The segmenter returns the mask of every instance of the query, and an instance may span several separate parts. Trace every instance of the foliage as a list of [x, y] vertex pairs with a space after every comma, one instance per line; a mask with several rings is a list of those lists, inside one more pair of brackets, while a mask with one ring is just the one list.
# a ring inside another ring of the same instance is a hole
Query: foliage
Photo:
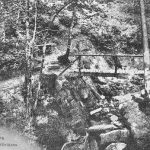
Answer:
[[[81, 1], [55, 1], [43, 2], [39, 0], [37, 2], [37, 9], [38, 13], [37, 20], [37, 35], [35, 40], [37, 44], [43, 43], [45, 38], [49, 41], [55, 38], [60, 39], [64, 38], [65, 39], [67, 31], [70, 26], [71, 20], [71, 15], [74, 7], [76, 9], [75, 22], [72, 36], [75, 40], [80, 41], [79, 35], [85, 35], [95, 48], [97, 50], [104, 53], [133, 53], [138, 54], [142, 52], [142, 45], [140, 33], [140, 23], [135, 21], [139, 18], [136, 14], [134, 6], [139, 7], [138, 2], [119, 1], [92, 1], [90, 2], [85, 0]], [[18, 57], [20, 61], [18, 62], [11, 61], [11, 67], [7, 67], [5, 62], [9, 61], [6, 54], [5, 58], [1, 62], [4, 66], [6, 68], [4, 72], [8, 70], [13, 70], [13, 66], [16, 66], [17, 63], [21, 66], [15, 67], [18, 72], [23, 69], [25, 65], [21, 63], [24, 61], [25, 37], [25, 0], [20, 1], [14, 0], [16, 1], [8, 0], [6, 6], [6, 1], [1, 1], [1, 5], [2, 9], [1, 14], [1, 23], [4, 24], [1, 34], [2, 35], [1, 42], [3, 42], [7, 45], [13, 45], [16, 47], [13, 49], [10, 48], [12, 47], [2, 48], [6, 50], [1, 52], [4, 53], [7, 51], [13, 55], [12, 59], [18, 60]], [[35, 24], [35, 20], [34, 16], [35, 10], [34, 3], [32, 0], [30, 3], [30, 10], [29, 14], [30, 20], [30, 32], [32, 35], [34, 28]], [[14, 45], [19, 45], [17, 47]], [[50, 21], [55, 20], [52, 22]]]

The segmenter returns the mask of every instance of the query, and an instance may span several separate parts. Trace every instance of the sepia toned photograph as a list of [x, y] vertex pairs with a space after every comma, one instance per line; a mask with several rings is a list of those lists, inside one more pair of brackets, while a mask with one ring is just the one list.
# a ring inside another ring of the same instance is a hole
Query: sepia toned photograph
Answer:
[[150, 0], [0, 0], [0, 150], [150, 150], [150, 46]]

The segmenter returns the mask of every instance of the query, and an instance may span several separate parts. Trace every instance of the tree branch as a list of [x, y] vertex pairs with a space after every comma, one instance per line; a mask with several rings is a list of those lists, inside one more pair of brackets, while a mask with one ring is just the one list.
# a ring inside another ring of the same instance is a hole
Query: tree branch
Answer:
[[53, 23], [55, 19], [62, 10], [73, 2], [73, 0], [69, 1], [56, 12], [53, 17], [51, 21]]
[[36, 35], [37, 25], [37, 4], [36, 0], [35, 1], [35, 22], [33, 34], [32, 40], [30, 41], [30, 45], [31, 47], [33, 43], [34, 43]]

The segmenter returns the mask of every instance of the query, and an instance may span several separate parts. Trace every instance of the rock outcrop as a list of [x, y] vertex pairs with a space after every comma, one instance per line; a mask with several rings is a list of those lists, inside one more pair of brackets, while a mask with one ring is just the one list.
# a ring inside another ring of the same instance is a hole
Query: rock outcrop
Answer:
[[128, 127], [131, 131], [131, 133], [133, 137], [135, 143], [134, 143], [137, 147], [137, 149], [148, 150], [149, 150], [150, 146], [150, 116], [149, 111], [150, 113], [150, 107], [149, 103], [143, 102], [139, 103], [138, 101], [137, 103], [136, 96], [138, 100], [139, 98], [139, 93], [133, 95], [133, 96], [130, 94], [122, 96], [119, 96], [115, 97], [119, 102], [121, 107], [120, 108], [121, 111]]
[[125, 142], [126, 143], [127, 142], [130, 135], [129, 130], [125, 129], [121, 129], [123, 130], [116, 130], [106, 133], [100, 135], [101, 139], [100, 144], [102, 145], [106, 145], [110, 143], [119, 142]]

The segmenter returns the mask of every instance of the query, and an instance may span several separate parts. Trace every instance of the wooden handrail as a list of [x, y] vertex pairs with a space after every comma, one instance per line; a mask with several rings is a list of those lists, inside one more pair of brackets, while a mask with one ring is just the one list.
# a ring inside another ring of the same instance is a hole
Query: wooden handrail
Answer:
[[124, 57], [143, 57], [143, 55], [139, 55], [127, 54], [119, 54], [115, 55], [111, 54], [77, 54], [73, 55], [69, 55], [72, 56], [111, 56]]
[[[72, 56], [77, 56], [77, 58], [66, 67], [58, 76], [58, 78], [68, 69], [79, 59], [80, 60], [82, 56], [111, 56], [126, 57], [143, 57], [143, 55], [134, 55], [130, 54], [132, 55], [128, 54], [120, 54], [116, 55], [110, 54], [76, 54], [74, 55], [69, 55]], [[79, 75], [81, 75], [81, 69], [79, 68]], [[79, 66], [81, 65], [80, 62], [81, 63], [79, 60]]]

